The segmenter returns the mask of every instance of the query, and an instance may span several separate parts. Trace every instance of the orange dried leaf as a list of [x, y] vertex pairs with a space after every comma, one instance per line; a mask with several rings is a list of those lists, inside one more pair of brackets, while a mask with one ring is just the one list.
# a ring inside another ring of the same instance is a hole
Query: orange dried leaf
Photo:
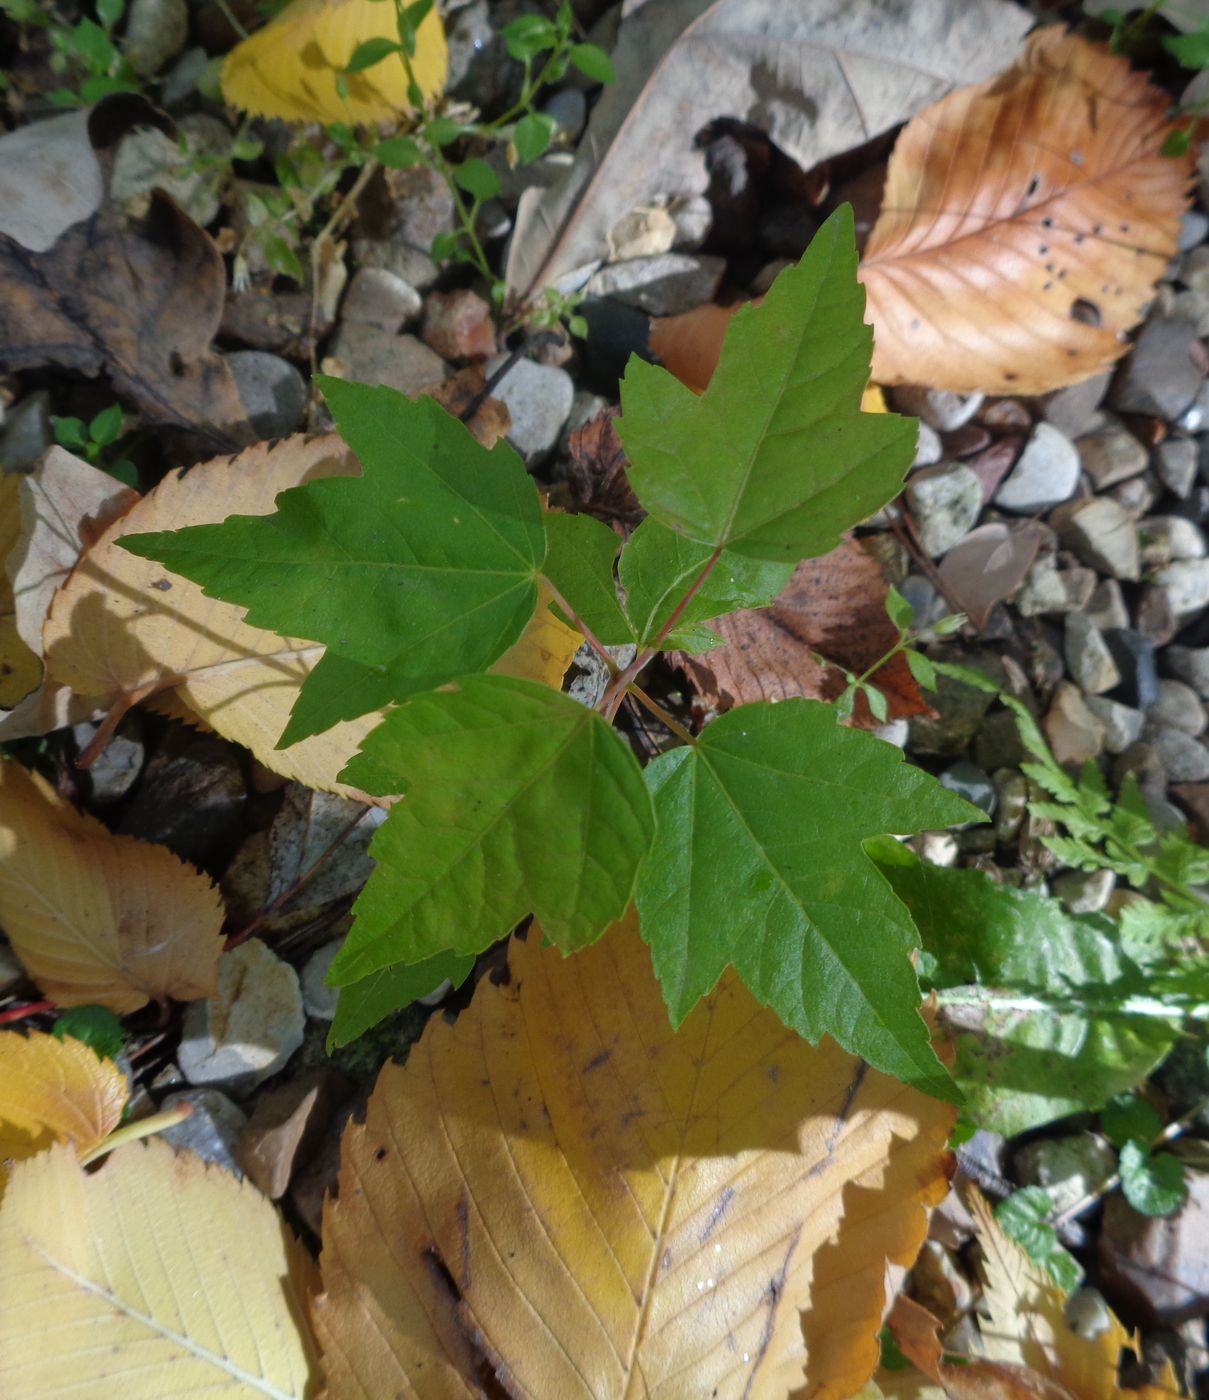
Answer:
[[66, 804], [40, 777], [11, 762], [0, 763], [0, 922], [20, 960], [44, 994], [62, 1006], [101, 1004], [121, 1015], [136, 1010], [152, 998], [196, 999], [213, 995], [223, 912], [217, 890], [208, 878], [163, 847], [109, 832], [100, 822]]
[[7, 1179], [7, 1163], [27, 1159], [56, 1141], [71, 1143], [82, 1157], [102, 1142], [118, 1126], [129, 1095], [125, 1077], [113, 1061], [100, 1058], [88, 1045], [69, 1037], [62, 1040], [34, 1030], [27, 1036], [8, 1030], [0, 1033], [0, 1193]]
[[485, 978], [456, 1024], [433, 1019], [405, 1065], [384, 1068], [365, 1118], [345, 1134], [339, 1196], [325, 1207], [321, 1268], [325, 1290], [314, 1309], [331, 1400], [480, 1395], [486, 1391], [576, 1400], [634, 1396], [778, 1396], [801, 1384], [821, 1400], [853, 1395], [875, 1367], [887, 1261], [908, 1263], [922, 1241], [927, 1209], [945, 1190], [945, 1132], [954, 1111], [867, 1068], [828, 1041], [814, 1049], [760, 1007], [732, 973], [673, 1032], [646, 949], [632, 924], [621, 924], [571, 959], [543, 945], [539, 929], [511, 945], [506, 985]]
[[1125, 333], [1143, 317], [1155, 283], [1175, 250], [1191, 169], [1190, 157], [1165, 158], [1160, 151], [1170, 129], [1169, 96], [1105, 47], [1053, 27], [1033, 33], [1017, 63], [992, 81], [959, 89], [914, 117], [900, 137], [890, 161], [882, 207], [860, 267], [875, 333], [873, 375], [881, 383], [924, 383], [939, 389], [1037, 394], [1086, 378], [1112, 364], [1126, 350]]

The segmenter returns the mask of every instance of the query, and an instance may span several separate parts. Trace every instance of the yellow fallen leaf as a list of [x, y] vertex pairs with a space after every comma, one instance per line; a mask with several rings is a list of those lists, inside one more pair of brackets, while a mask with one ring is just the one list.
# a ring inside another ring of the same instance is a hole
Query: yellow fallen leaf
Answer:
[[[306, 122], [376, 123], [411, 113], [406, 72], [401, 59], [395, 54], [363, 71], [345, 75], [347, 98], [340, 97], [336, 82], [359, 45], [376, 37], [398, 42], [395, 9], [390, 0], [294, 0], [261, 29], [234, 47], [224, 62], [220, 83], [227, 103], [256, 115]], [[439, 93], [445, 84], [448, 62], [446, 39], [438, 8], [434, 6], [417, 31], [417, 49], [412, 61], [415, 78], [426, 100]]]
[[41, 777], [10, 761], [0, 763], [0, 922], [17, 955], [44, 994], [62, 1006], [101, 1004], [121, 1015], [136, 1010], [152, 998], [196, 999], [213, 995], [223, 913], [217, 890], [208, 878], [163, 847], [109, 832], [99, 821], [62, 801]]
[[[52, 445], [31, 472], [7, 479], [17, 483], [16, 503], [0, 499], [0, 534], [7, 532], [7, 542], [0, 542], [13, 609], [14, 646], [24, 645], [26, 656], [33, 654], [34, 686], [0, 717], [0, 740], [6, 741], [36, 735], [103, 714], [111, 701], [79, 696], [43, 676], [42, 628], [54, 593], [74, 567], [81, 551], [114, 519], [138, 500], [138, 493], [60, 447]], [[4, 584], [0, 582], [0, 656], [8, 654], [3, 613]]]
[[1124, 1396], [1156, 1400], [1172, 1400], [1180, 1391], [1169, 1366], [1162, 1384], [1133, 1391], [1119, 1387], [1118, 1376], [1123, 1350], [1141, 1354], [1140, 1342], [1110, 1312], [1108, 1326], [1093, 1338], [1073, 1332], [1065, 1323], [1064, 1296], [1047, 1272], [1002, 1231], [984, 1197], [973, 1192], [970, 1206], [977, 1228], [984, 1278], [983, 1300], [989, 1316], [980, 1322], [980, 1352], [987, 1360], [1010, 1367], [1021, 1367], [1047, 1382], [1062, 1387], [1077, 1400], [1123, 1400]]
[[[7, 570], [0, 570], [0, 707], [7, 709], [15, 706], [40, 684], [42, 668], [38, 658], [19, 634], [13, 588]], [[20, 541], [21, 527], [18, 494], [22, 478], [20, 474], [0, 472], [0, 563], [7, 563]]]
[[1054, 26], [1032, 33], [1018, 62], [991, 81], [958, 89], [912, 118], [899, 138], [889, 164], [881, 212], [859, 266], [875, 331], [873, 373], [882, 384], [919, 383], [946, 390], [1035, 394], [1073, 383], [1107, 367], [1128, 348], [1123, 334], [1140, 321], [1176, 245], [1191, 172], [1191, 157], [1166, 157], [1160, 151], [1171, 128], [1169, 95], [1106, 48]]
[[129, 1095], [125, 1077], [113, 1061], [100, 1058], [88, 1045], [70, 1037], [64, 1039], [32, 1030], [27, 1036], [7, 1030], [0, 1033], [0, 1190], [2, 1194], [9, 1164], [31, 1157], [57, 1141], [71, 1144], [82, 1157], [101, 1143], [119, 1124]]
[[302, 1400], [312, 1395], [313, 1345], [305, 1317], [314, 1268], [262, 1195], [219, 1168], [155, 1140], [118, 1149], [97, 1173], [85, 1174], [70, 1149], [61, 1145], [15, 1167], [0, 1210], [0, 1390], [6, 1400], [42, 1400], [49, 1395], [69, 1393], [80, 1400], [161, 1400], [188, 1395]]
[[[324, 1292], [314, 1305], [330, 1400], [480, 1395], [494, 1382], [510, 1394], [576, 1400], [648, 1396], [782, 1397], [798, 1385], [814, 1396], [851, 1396], [876, 1366], [887, 1262], [909, 1263], [925, 1234], [926, 1208], [943, 1194], [951, 1109], [871, 1070], [827, 1041], [814, 1049], [758, 1004], [732, 973], [673, 1033], [645, 945], [629, 922], [571, 958], [543, 946], [539, 930], [511, 944], [506, 985], [484, 978], [456, 1023], [432, 1020], [404, 1066], [385, 1066], [361, 1124], [345, 1133], [339, 1195], [325, 1207], [322, 1262]], [[815, 1339], [803, 1335], [804, 1309]]]

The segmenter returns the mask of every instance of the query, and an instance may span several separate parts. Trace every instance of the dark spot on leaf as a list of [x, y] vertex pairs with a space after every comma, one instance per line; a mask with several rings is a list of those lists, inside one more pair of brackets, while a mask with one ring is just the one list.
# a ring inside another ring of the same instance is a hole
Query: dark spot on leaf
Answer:
[[1034, 173], [1030, 181], [1026, 191], [1025, 198], [1030, 198], [1035, 195], [1040, 185], [1040, 177]]
[[385, 1159], [387, 1152], [386, 1146], [379, 1146], [374, 1153], [374, 1160], [379, 1162]]
[[1088, 326], [1099, 327], [1102, 322], [1100, 310], [1094, 302], [1084, 298], [1077, 298], [1072, 302], [1069, 313], [1072, 320]]

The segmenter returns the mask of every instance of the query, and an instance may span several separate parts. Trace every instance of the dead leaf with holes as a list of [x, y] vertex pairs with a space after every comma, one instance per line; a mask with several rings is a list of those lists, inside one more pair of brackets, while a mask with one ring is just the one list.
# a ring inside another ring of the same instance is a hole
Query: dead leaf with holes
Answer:
[[10, 1164], [32, 1157], [55, 1142], [69, 1143], [84, 1158], [118, 1127], [130, 1094], [125, 1076], [112, 1060], [100, 1058], [88, 1045], [69, 1036], [61, 1039], [34, 1030], [25, 1035], [12, 1031], [0, 1031], [0, 1196], [4, 1190]]
[[152, 1000], [205, 998], [214, 994], [223, 911], [213, 882], [164, 847], [112, 833], [98, 821], [64, 802], [43, 779], [10, 760], [0, 764], [0, 924], [22, 964], [44, 994], [61, 1006], [100, 1004], [123, 1016]]
[[[0, 671], [9, 660], [34, 684], [13, 700], [13, 707], [0, 714], [0, 740], [7, 741], [41, 734], [103, 714], [110, 702], [76, 696], [68, 689], [45, 678], [42, 662], [42, 631], [53, 594], [74, 567], [82, 550], [110, 523], [138, 500], [138, 493], [60, 447], [52, 445], [31, 472], [0, 478], [0, 554], [5, 564], [0, 580]], [[4, 598], [11, 598], [11, 627], [4, 615]]]
[[177, 1154], [162, 1140], [119, 1147], [97, 1172], [86, 1174], [69, 1148], [59, 1145], [15, 1167], [0, 1213], [0, 1391], [7, 1400], [29, 1400], [67, 1391], [83, 1400], [109, 1400], [113, 1397], [201, 1395], [305, 1400], [314, 1395], [315, 1348], [306, 1314], [315, 1269], [267, 1200], [248, 1183], [188, 1152]]
[[[859, 675], [893, 648], [900, 634], [885, 612], [887, 585], [878, 563], [850, 537], [828, 555], [800, 562], [782, 595], [768, 608], [735, 612], [705, 624], [723, 638], [726, 645], [698, 654], [678, 658], [707, 706], [726, 710], [738, 705], [797, 697], [835, 701], [845, 688], [845, 669]], [[886, 698], [890, 720], [932, 713], [901, 652], [869, 678]], [[865, 696], [859, 695], [854, 713], [858, 723], [867, 726], [880, 723], [870, 714]]]
[[[213, 451], [227, 450], [254, 437], [231, 370], [211, 345], [220, 323], [227, 273], [212, 239], [162, 191], [153, 191], [148, 214], [136, 229], [107, 198], [71, 225], [48, 246], [40, 228], [9, 224], [12, 233], [0, 229], [0, 368], [12, 371], [55, 365], [91, 376], [105, 372], [117, 392], [137, 404], [143, 424], [187, 429]], [[121, 93], [96, 106], [86, 123], [69, 130], [99, 166], [107, 188], [118, 140], [136, 125], [151, 125], [172, 134], [172, 121], [141, 97]], [[25, 132], [19, 131], [0, 137], [0, 168], [8, 161], [6, 142], [19, 147]]]
[[619, 1400], [630, 1395], [776, 1397], [795, 1391], [841, 1400], [866, 1382], [877, 1360], [887, 1263], [909, 1264], [924, 1237], [927, 1211], [944, 1193], [951, 1109], [871, 1070], [826, 1040], [816, 1049], [789, 1031], [729, 973], [674, 1033], [638, 930], [627, 921], [570, 959], [543, 944], [539, 929], [510, 945], [508, 980], [483, 979], [456, 1023], [432, 1019], [405, 1064], [384, 1067], [362, 1123], [346, 1130], [338, 1195], [324, 1209], [321, 1295], [314, 1306], [330, 1400], [471, 1396], [490, 1390], [568, 1400]]
[[985, 1199], [973, 1189], [969, 1205], [976, 1224], [984, 1280], [983, 1305], [979, 1312], [977, 1338], [970, 1356], [951, 1360], [941, 1342], [937, 1319], [917, 1303], [899, 1297], [887, 1321], [900, 1351], [952, 1400], [1157, 1400], [1172, 1400], [1180, 1393], [1169, 1362], [1159, 1383], [1136, 1390], [1121, 1386], [1118, 1379], [1124, 1353], [1142, 1354], [1139, 1339], [1131, 1335], [1110, 1311], [1107, 1326], [1090, 1338], [1072, 1331], [1065, 1318], [1065, 1297], [1050, 1275], [1004, 1233]]
[[[914, 117], [899, 138], [889, 165], [882, 207], [859, 268], [874, 333], [873, 379], [884, 384], [919, 383], [950, 391], [1037, 394], [1082, 380], [1108, 367], [1128, 349], [1125, 334], [1143, 318], [1158, 279], [1174, 253], [1191, 175], [1191, 157], [1166, 157], [1160, 152], [1171, 126], [1168, 95], [1104, 47], [1053, 27], [1032, 34], [1019, 61], [991, 81], [959, 89]], [[673, 373], [698, 390], [708, 383], [732, 310], [710, 306], [652, 323], [651, 347]]]
[[1176, 249], [1191, 173], [1191, 157], [1164, 157], [1161, 146], [1171, 129], [1169, 96], [1107, 48], [1053, 26], [1032, 34], [1018, 63], [990, 83], [959, 89], [920, 115], [903, 131], [890, 161], [881, 214], [867, 244], [860, 271], [875, 332], [874, 377], [882, 383], [924, 383], [941, 389], [1037, 394], [1080, 380], [1109, 367], [1126, 350], [1125, 333], [1142, 319], [1159, 277]]

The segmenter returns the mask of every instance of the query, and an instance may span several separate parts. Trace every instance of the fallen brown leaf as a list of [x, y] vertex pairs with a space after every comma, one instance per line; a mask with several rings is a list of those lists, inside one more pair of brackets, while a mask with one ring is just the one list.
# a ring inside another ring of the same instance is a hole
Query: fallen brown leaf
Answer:
[[1024, 8], [998, 0], [819, 0], [792, 6], [780, 0], [647, 0], [627, 4], [613, 57], [618, 80], [604, 89], [568, 172], [546, 189], [534, 187], [521, 197], [506, 271], [512, 290], [526, 296], [606, 257], [614, 228], [636, 210], [707, 190], [708, 178], [696, 134], [721, 114], [758, 127], [804, 171], [886, 132], [959, 82], [990, 76], [1004, 53], [1012, 53], [1032, 21]]
[[[819, 1400], [847, 1398], [867, 1380], [876, 1362], [886, 1263], [907, 1264], [922, 1242], [927, 1211], [946, 1189], [946, 1134], [954, 1111], [873, 1071], [828, 1041], [812, 1048], [756, 1002], [732, 972], [673, 1032], [645, 945], [629, 921], [571, 959], [543, 944], [539, 930], [510, 946], [507, 983], [484, 978], [456, 1023], [432, 1019], [405, 1065], [386, 1065], [361, 1123], [345, 1133], [339, 1194], [324, 1211], [321, 1295], [314, 1310], [331, 1400], [514, 1394], [564, 1400], [621, 1400], [628, 1395], [782, 1397], [800, 1385]], [[802, 1335], [804, 1310], [819, 1337], [815, 1346]]]
[[870, 238], [860, 270], [875, 331], [873, 375], [881, 383], [924, 383], [940, 389], [1038, 394], [1081, 380], [1109, 366], [1126, 350], [1125, 332], [1139, 322], [1176, 244], [1191, 171], [1191, 157], [1163, 157], [1162, 144], [1170, 129], [1170, 97], [1107, 48], [1053, 26], [1031, 35], [1018, 62], [992, 81], [959, 89], [917, 116], [901, 135], [890, 161], [881, 215]]
[[162, 847], [110, 832], [99, 821], [62, 801], [42, 778], [11, 761], [0, 763], [0, 922], [20, 961], [45, 995], [62, 1006], [101, 1004], [121, 1015], [136, 1010], [152, 999], [196, 999], [213, 995], [223, 915], [218, 893], [209, 879]]
[[[827, 556], [800, 562], [783, 594], [768, 608], [735, 612], [705, 624], [725, 639], [726, 645], [704, 653], [678, 657], [707, 705], [725, 710], [741, 704], [798, 697], [835, 701], [846, 685], [841, 667], [860, 675], [896, 644], [899, 633], [885, 613], [886, 583], [877, 562], [850, 537]], [[878, 670], [870, 679], [887, 697], [890, 720], [931, 712], [901, 653]], [[857, 722], [868, 726], [876, 723], [861, 695], [855, 711]], [[834, 664], [826, 665], [815, 659], [815, 651]]]
[[237, 1160], [250, 1181], [272, 1200], [279, 1200], [288, 1188], [295, 1168], [315, 1150], [338, 1105], [350, 1093], [352, 1086], [343, 1076], [330, 1069], [318, 1069], [258, 1097], [251, 1117], [242, 1130], [236, 1148]]
[[[155, 190], [148, 215], [140, 228], [132, 228], [109, 200], [67, 229], [44, 252], [0, 231], [0, 367], [11, 371], [55, 365], [89, 375], [108, 374], [116, 391], [136, 403], [145, 424], [186, 428], [215, 451], [227, 450], [254, 437], [232, 374], [211, 346], [221, 315], [227, 275], [214, 241], [165, 194]], [[91, 142], [107, 181], [116, 140], [136, 123], [172, 126], [143, 99], [127, 96], [126, 103], [109, 108], [109, 120], [78, 129], [78, 139]], [[4, 144], [13, 137], [0, 138], [0, 167], [4, 161]]]

